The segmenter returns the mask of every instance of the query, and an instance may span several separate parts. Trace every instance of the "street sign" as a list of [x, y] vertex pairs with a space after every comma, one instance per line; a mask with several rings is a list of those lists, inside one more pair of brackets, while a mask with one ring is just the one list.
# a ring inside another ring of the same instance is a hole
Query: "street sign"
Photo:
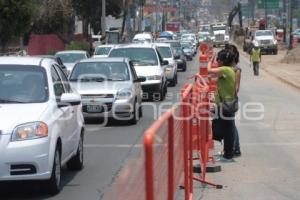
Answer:
[[258, 0], [257, 3], [258, 9], [278, 9], [279, 7], [279, 0]]
[[249, 17], [251, 16], [251, 6], [248, 4], [242, 4], [241, 6], [242, 16]]

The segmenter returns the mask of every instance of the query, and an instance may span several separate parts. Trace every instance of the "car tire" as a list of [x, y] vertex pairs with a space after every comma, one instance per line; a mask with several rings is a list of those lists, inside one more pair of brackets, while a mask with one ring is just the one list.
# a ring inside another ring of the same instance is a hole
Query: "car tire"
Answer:
[[139, 107], [139, 118], [142, 118], [143, 116], [143, 109], [141, 104]]
[[45, 181], [43, 184], [43, 191], [47, 194], [56, 194], [60, 192], [61, 188], [61, 168], [62, 170], [61, 163], [61, 151], [57, 144], [55, 151], [53, 162], [53, 165], [50, 179]]
[[137, 124], [138, 120], [139, 120], [139, 116], [137, 112], [136, 105], [137, 104], [135, 100], [135, 102], [133, 106], [133, 111], [131, 119], [129, 120], [129, 124], [133, 125]]
[[84, 157], [83, 141], [84, 139], [84, 132], [83, 130], [80, 136], [80, 140], [79, 142], [77, 151], [75, 156], [70, 159], [67, 163], [67, 168], [70, 170], [77, 171], [83, 169]]
[[173, 78], [170, 82], [169, 84], [171, 87], [175, 87], [177, 83], [177, 79], [176, 81], [177, 77], [177, 74], [175, 74]]
[[186, 63], [184, 63], [182, 70], [184, 72], [185, 72], [187, 68]]

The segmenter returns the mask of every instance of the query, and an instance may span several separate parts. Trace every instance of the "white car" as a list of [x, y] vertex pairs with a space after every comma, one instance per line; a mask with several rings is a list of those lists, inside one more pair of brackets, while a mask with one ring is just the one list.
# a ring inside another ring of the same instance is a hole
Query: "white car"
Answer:
[[95, 51], [93, 57], [94, 58], [99, 58], [108, 57], [108, 55], [110, 51], [115, 45], [99, 45], [101, 46], [97, 46], [95, 49]]
[[138, 77], [131, 62], [128, 58], [94, 58], [83, 60], [76, 64], [70, 75], [70, 80], [73, 88], [75, 88], [82, 95], [83, 113], [85, 118], [113, 118], [119, 120], [127, 121], [131, 124], [136, 124], [140, 117], [142, 117], [142, 102], [143, 94], [140, 82], [145, 81], [146, 77]]
[[171, 50], [171, 45], [167, 43], [157, 43], [154, 45], [156, 45], [159, 52], [163, 59], [168, 61], [169, 64], [168, 65], [165, 69], [167, 79], [169, 83], [169, 85], [173, 87], [177, 85], [178, 81], [177, 74], [177, 63], [175, 60], [172, 49]]
[[134, 43], [150, 43], [154, 42], [154, 40], [151, 34], [149, 33], [139, 33], [135, 35], [132, 41]]
[[65, 75], [58, 65], [53, 59], [32, 57], [2, 57], [0, 60], [0, 161], [0, 181], [35, 180], [43, 181], [43, 184], [47, 193], [58, 193], [61, 188], [61, 167], [66, 164], [69, 169], [76, 170], [82, 169], [83, 165], [83, 147], [84, 125], [82, 113], [81, 98], [79, 94], [72, 91]]
[[152, 44], [131, 44], [127, 45], [122, 45], [114, 47], [110, 52], [109, 57], [125, 57], [130, 58], [133, 64], [138, 76], [144, 76], [147, 80], [144, 82], [142, 82], [142, 86], [144, 97], [148, 99], [150, 98], [156, 100], [162, 100], [165, 98], [167, 91], [167, 82], [165, 70], [168, 64], [168, 61], [164, 61], [162, 57], [158, 51], [156, 45]]
[[55, 56], [60, 58], [65, 66], [67, 67], [68, 74], [70, 73], [77, 62], [83, 59], [86, 59], [90, 57], [89, 53], [87, 51], [79, 50], [70, 50], [66, 51], [60, 51], [55, 54]]

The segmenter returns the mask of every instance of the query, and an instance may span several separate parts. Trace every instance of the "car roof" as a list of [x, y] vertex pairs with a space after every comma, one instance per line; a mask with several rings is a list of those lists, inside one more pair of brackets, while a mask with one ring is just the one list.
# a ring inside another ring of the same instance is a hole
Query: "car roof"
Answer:
[[142, 43], [144, 44], [138, 43], [131, 43], [129, 44], [118, 45], [113, 48], [115, 49], [120, 48], [155, 48], [155, 44], [153, 43]]
[[86, 51], [82, 50], [67, 50], [63, 51], [60, 51], [55, 54], [69, 53], [86, 53]]
[[151, 34], [149, 33], [139, 33], [135, 35], [133, 39], [137, 39], [141, 38], [152, 39], [153, 38]]
[[99, 57], [97, 58], [98, 57], [94, 58], [84, 59], [78, 62], [79, 63], [97, 62], [126, 62], [130, 59], [123, 57]]
[[108, 45], [110, 44], [106, 45], [97, 45], [96, 48], [99, 48], [103, 47], [104, 48], [108, 47], [112, 47], [116, 46], [112, 44]]
[[29, 57], [31, 56], [24, 57], [10, 56], [8, 57], [0, 57], [0, 65], [24, 65], [25, 67], [30, 65], [31, 66], [41, 66], [42, 62], [46, 61], [50, 63], [50, 62], [54, 62], [53, 59], [49, 58], [33, 57]]
[[172, 46], [168, 43], [156, 43], [154, 44], [158, 47], [170, 47]]

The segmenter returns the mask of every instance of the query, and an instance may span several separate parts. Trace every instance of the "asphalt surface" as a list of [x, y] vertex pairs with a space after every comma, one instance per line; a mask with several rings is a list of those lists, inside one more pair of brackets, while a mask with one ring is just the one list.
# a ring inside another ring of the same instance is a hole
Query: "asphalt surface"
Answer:
[[0, 200], [13, 199], [17, 200], [24, 199], [34, 199], [38, 200], [42, 199], [57, 200], [100, 200], [103, 196], [104, 191], [108, 188], [124, 165], [132, 156], [135, 149], [141, 147], [141, 145], [135, 145], [140, 143], [143, 133], [153, 122], [160, 115], [159, 111], [155, 113], [153, 107], [157, 108], [160, 104], [164, 103], [164, 109], [172, 106], [172, 103], [178, 101], [178, 94], [182, 86], [188, 81], [187, 77], [196, 73], [198, 69], [198, 56], [195, 56], [193, 61], [188, 62], [187, 72], [178, 72], [178, 85], [175, 87], [168, 87], [168, 97], [162, 102], [144, 102], [143, 111], [143, 116], [137, 125], [128, 126], [126, 123], [112, 122], [103, 127], [100, 121], [88, 121], [86, 126], [85, 139], [84, 143], [85, 147], [84, 157], [85, 161], [83, 170], [79, 172], [71, 172], [65, 169], [62, 173], [63, 190], [57, 195], [53, 196], [45, 196], [40, 191], [39, 184], [35, 182], [13, 183], [0, 183]]
[[[260, 200], [270, 199], [277, 200], [300, 200], [300, 158], [299, 154], [300, 148], [300, 128], [299, 124], [300, 120], [300, 110], [299, 103], [300, 95], [299, 91], [278, 80], [261, 70], [258, 77], [253, 76], [253, 73], [249, 66], [249, 57], [242, 56], [240, 66], [242, 69], [242, 80], [241, 89], [239, 94], [242, 105], [241, 109], [236, 122], [240, 135], [242, 156], [238, 158], [232, 163], [219, 163], [222, 167], [222, 171], [214, 174], [208, 174], [208, 180], [215, 183], [221, 184], [225, 187], [220, 190], [195, 183], [195, 191], [194, 200], [249, 200], [247, 199]], [[247, 113], [246, 108], [247, 104], [252, 109], [260, 109], [246, 115], [242, 113]], [[216, 151], [222, 150], [222, 145], [216, 143]], [[263, 107], [257, 107], [258, 103]], [[271, 57], [275, 55], [267, 55]], [[250, 119], [255, 117], [256, 119]]]

